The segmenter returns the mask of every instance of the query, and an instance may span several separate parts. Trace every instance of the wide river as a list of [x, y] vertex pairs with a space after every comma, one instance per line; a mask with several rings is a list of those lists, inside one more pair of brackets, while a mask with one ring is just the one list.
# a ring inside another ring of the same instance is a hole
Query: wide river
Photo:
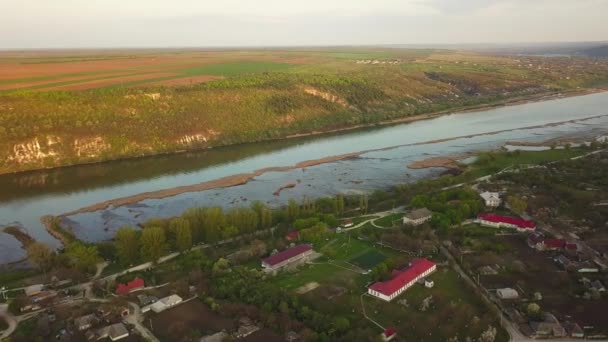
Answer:
[[[111, 199], [208, 181], [231, 175], [245, 173], [272, 166], [290, 166], [302, 161], [355, 152], [373, 150], [357, 157], [300, 169], [262, 174], [246, 184], [233, 187], [186, 193], [163, 199], [146, 200], [131, 205], [77, 214], [66, 218], [79, 238], [89, 241], [98, 241], [111, 238], [115, 230], [127, 224], [132, 225], [153, 217], [172, 217], [193, 206], [246, 206], [251, 200], [260, 200], [276, 206], [291, 198], [316, 197], [338, 193], [364, 192], [439, 174], [441, 169], [410, 169], [406, 166], [414, 161], [436, 156], [499, 148], [509, 141], [538, 142], [557, 137], [605, 135], [608, 130], [608, 92], [504, 107], [481, 111], [448, 115], [433, 119], [379, 128], [352, 131], [340, 134], [234, 146], [184, 154], [169, 155], [28, 173], [0, 176], [0, 226], [19, 225], [36, 239], [58, 246], [58, 242], [47, 233], [40, 221], [42, 215], [58, 215]], [[19, 242], [6, 233], [0, 233], [0, 264], [23, 259], [25, 254]], [[272, 193], [283, 185], [297, 182], [297, 187], [283, 190], [278, 197]]]

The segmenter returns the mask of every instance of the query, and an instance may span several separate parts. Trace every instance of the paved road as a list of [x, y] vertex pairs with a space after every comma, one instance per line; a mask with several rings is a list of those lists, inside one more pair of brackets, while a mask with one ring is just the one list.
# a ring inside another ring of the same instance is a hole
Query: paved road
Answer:
[[1, 340], [8, 337], [16, 330], [18, 323], [17, 319], [8, 311], [8, 305], [6, 304], [1, 304], [0, 307], [0, 318], [4, 319], [7, 323], [8, 324], [8, 328], [0, 335], [0, 340]]

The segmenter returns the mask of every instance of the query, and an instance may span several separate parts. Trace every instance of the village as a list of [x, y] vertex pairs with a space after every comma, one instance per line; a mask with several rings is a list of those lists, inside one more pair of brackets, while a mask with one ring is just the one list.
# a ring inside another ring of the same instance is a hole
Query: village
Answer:
[[[395, 340], [458, 341], [467, 338], [482, 341], [521, 341], [535, 339], [605, 339], [608, 334], [606, 316], [601, 313], [608, 305], [606, 292], [608, 248], [604, 233], [590, 220], [577, 220], [565, 203], [559, 208], [570, 214], [567, 218], [551, 208], [544, 183], [533, 181], [539, 173], [577, 175], [591, 163], [608, 163], [608, 152], [596, 151], [580, 159], [544, 164], [542, 168], [523, 167], [471, 182], [420, 193], [418, 184], [401, 191], [407, 202], [372, 212], [366, 198], [349, 201], [336, 207], [344, 211], [339, 219], [330, 214], [314, 214], [308, 202], [285, 210], [301, 210], [290, 223], [209, 243], [204, 243], [125, 269], [116, 269], [111, 262], [99, 261], [92, 276], [84, 281], [54, 277], [50, 282], [1, 289], [5, 303], [0, 311], [7, 322], [2, 337], [12, 341], [52, 340], [65, 341], [229, 341], [321, 341], [367, 339]], [[571, 180], [572, 184], [585, 184], [589, 192], [600, 195], [607, 193], [602, 179], [588, 174], [585, 179]], [[605, 210], [597, 196], [585, 197], [591, 210]], [[606, 219], [600, 215], [595, 222]]]

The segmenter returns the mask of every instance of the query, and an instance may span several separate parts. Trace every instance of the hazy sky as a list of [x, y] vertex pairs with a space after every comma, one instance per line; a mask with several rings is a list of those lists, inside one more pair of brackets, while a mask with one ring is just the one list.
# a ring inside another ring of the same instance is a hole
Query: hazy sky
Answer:
[[0, 0], [0, 48], [98, 47], [233, 46], [405, 44], [538, 42], [545, 41], [579, 41], [608, 40], [608, 0], [274, 0]]

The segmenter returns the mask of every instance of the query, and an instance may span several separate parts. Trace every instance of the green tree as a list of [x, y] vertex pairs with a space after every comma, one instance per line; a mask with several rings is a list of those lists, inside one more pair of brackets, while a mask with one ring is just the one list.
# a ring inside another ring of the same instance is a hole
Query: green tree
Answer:
[[115, 242], [116, 250], [118, 257], [120, 263], [124, 266], [132, 265], [136, 263], [139, 259], [140, 253], [138, 233], [134, 228], [130, 227], [124, 227], [119, 229], [116, 233], [115, 238]]
[[164, 230], [159, 227], [150, 227], [143, 230], [141, 237], [141, 253], [144, 260], [157, 262], [156, 261], [162, 256], [168, 253], [168, 247]]
[[192, 248], [192, 235], [189, 221], [185, 219], [181, 218], [175, 218], [171, 220], [169, 225], [172, 236], [173, 234], [175, 246], [179, 252], [184, 252]]
[[287, 211], [287, 217], [290, 223], [294, 221], [298, 218], [300, 217], [300, 207], [298, 203], [293, 199], [288, 200]]
[[32, 242], [27, 248], [27, 252], [28, 260], [37, 266], [39, 270], [46, 274], [53, 266], [55, 254], [53, 250], [47, 245], [43, 243], [39, 242]]
[[507, 203], [512, 210], [518, 214], [521, 215], [526, 211], [527, 207], [527, 203], [525, 200], [515, 196], [508, 196], [507, 199]]
[[334, 326], [337, 331], [342, 333], [348, 331], [348, 330], [350, 327], [350, 323], [348, 319], [343, 317], [337, 317], [334, 322]]
[[86, 245], [79, 242], [71, 242], [67, 247], [65, 252], [72, 265], [83, 272], [94, 272], [96, 268], [96, 265], [100, 260], [99, 254], [96, 246]]

